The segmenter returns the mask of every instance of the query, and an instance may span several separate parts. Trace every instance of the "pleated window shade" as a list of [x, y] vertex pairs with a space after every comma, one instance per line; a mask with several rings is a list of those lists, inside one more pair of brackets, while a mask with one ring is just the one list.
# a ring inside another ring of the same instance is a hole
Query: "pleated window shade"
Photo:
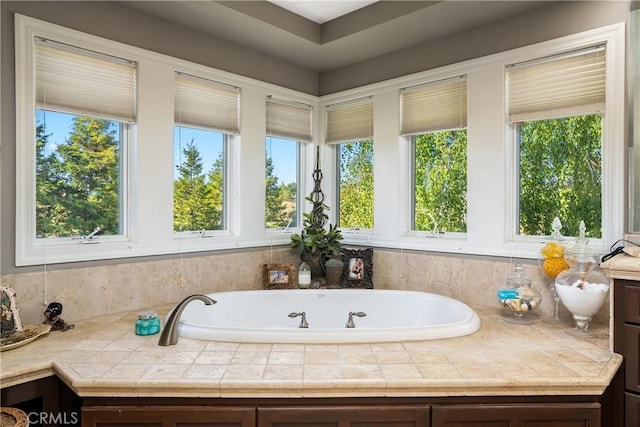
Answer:
[[373, 101], [372, 97], [368, 97], [342, 103], [331, 105], [327, 107], [326, 144], [332, 144], [368, 140], [373, 138]]
[[233, 134], [239, 133], [239, 113], [240, 93], [239, 88], [210, 80], [181, 73], [176, 73], [174, 79], [174, 121], [178, 125], [213, 130]]
[[605, 110], [605, 86], [606, 52], [603, 46], [534, 61], [508, 66], [506, 71], [508, 104], [508, 122], [519, 122], [598, 113]]
[[37, 108], [127, 122], [134, 122], [136, 117], [136, 82], [137, 66], [135, 62], [75, 47], [37, 37], [35, 47], [35, 72], [36, 104]]
[[312, 109], [310, 105], [276, 100], [269, 97], [266, 102], [266, 134], [273, 137], [279, 137], [299, 141], [308, 142], [312, 142]]
[[401, 93], [401, 135], [413, 135], [446, 130], [467, 128], [467, 81], [466, 76], [456, 77], [456, 78], [403, 89]]

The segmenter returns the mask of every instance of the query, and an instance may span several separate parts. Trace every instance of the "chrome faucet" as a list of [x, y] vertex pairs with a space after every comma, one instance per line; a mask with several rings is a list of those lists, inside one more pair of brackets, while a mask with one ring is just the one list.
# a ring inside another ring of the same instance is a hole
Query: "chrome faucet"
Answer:
[[174, 309], [169, 316], [161, 333], [159, 340], [158, 345], [163, 346], [167, 346], [176, 344], [178, 340], [178, 326], [179, 320], [184, 309], [189, 303], [195, 300], [199, 300], [208, 305], [216, 304], [218, 302], [205, 295], [194, 294], [181, 301]]
[[303, 312], [293, 312], [288, 315], [288, 317], [292, 318], [301, 317], [301, 321], [299, 327], [300, 328], [308, 328], [309, 326], [306, 319], [306, 314], [303, 310]]
[[367, 316], [366, 313], [362, 312], [349, 312], [348, 321], [346, 325], [346, 328], [355, 328], [355, 324], [353, 320], [354, 315], [355, 316], [359, 317], [363, 317]]

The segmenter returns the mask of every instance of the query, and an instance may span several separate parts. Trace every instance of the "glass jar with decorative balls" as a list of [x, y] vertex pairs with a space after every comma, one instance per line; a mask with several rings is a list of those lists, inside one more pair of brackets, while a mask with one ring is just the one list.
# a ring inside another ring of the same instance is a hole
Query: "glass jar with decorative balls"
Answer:
[[540, 292], [531, 287], [531, 279], [524, 271], [523, 265], [519, 263], [515, 265], [514, 271], [507, 276], [505, 287], [498, 291], [498, 298], [503, 308], [512, 316], [505, 317], [506, 322], [518, 324], [530, 324], [534, 322], [537, 317], [532, 315], [534, 311], [538, 308], [542, 300]]

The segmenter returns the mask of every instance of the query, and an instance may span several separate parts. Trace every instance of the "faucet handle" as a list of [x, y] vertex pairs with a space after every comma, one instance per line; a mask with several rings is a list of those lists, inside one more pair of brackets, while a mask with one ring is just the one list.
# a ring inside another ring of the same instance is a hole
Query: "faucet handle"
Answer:
[[350, 311], [349, 314], [348, 321], [346, 325], [346, 328], [355, 328], [355, 324], [353, 320], [354, 315], [355, 316], [358, 317], [366, 317], [367, 315], [366, 313], [362, 312], [354, 312]]
[[289, 318], [292, 318], [301, 317], [301, 321], [299, 327], [300, 328], [308, 328], [309, 326], [306, 319], [306, 314], [303, 310], [303, 312], [293, 312], [288, 315]]

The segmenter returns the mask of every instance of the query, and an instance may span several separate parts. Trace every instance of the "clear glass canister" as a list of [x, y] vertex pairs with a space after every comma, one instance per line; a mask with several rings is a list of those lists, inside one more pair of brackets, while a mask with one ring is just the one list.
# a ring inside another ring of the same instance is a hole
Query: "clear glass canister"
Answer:
[[530, 323], [530, 319], [525, 318], [523, 314], [532, 312], [537, 309], [541, 301], [541, 294], [531, 287], [531, 279], [524, 271], [523, 265], [519, 263], [515, 265], [514, 271], [507, 276], [504, 288], [498, 291], [498, 298], [504, 309], [508, 312], [513, 313], [514, 317], [507, 318], [515, 323]]
[[302, 262], [298, 269], [298, 286], [301, 288], [310, 288], [311, 284], [311, 270], [309, 266], [306, 262]]
[[139, 313], [138, 318], [135, 324], [135, 331], [136, 335], [144, 336], [153, 335], [159, 333], [161, 328], [161, 324], [156, 312], [149, 311]]

